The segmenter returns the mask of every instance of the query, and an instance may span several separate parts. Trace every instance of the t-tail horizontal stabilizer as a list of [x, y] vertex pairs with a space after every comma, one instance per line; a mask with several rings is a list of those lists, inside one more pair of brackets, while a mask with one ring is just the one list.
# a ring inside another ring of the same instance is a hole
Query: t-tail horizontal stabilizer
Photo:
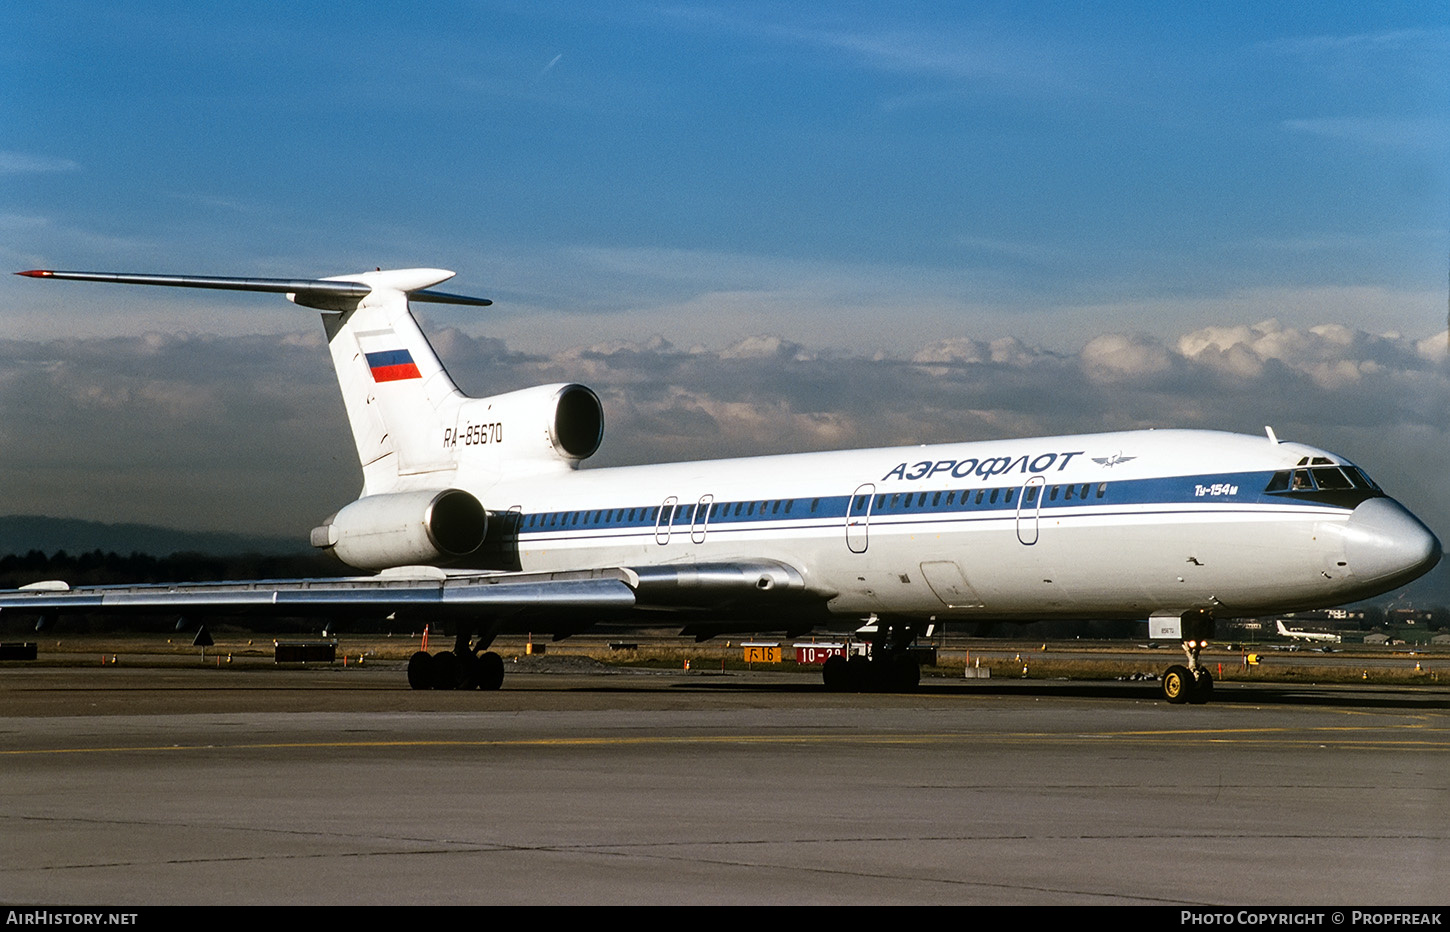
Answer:
[[[353, 309], [376, 288], [391, 288], [406, 292], [411, 301], [490, 307], [492, 300], [429, 290], [427, 286], [452, 278], [454, 273], [443, 270], [402, 270], [323, 279], [291, 279], [245, 278], [61, 271], [36, 269], [14, 273], [25, 277], [175, 287], [262, 292], [286, 294], [296, 304], [325, 311], [340, 312]], [[428, 279], [428, 284], [417, 283]]]

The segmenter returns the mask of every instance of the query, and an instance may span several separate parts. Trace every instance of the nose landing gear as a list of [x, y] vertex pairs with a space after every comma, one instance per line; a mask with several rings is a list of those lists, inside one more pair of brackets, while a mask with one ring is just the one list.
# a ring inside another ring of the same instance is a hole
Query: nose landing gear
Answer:
[[1212, 677], [1207, 670], [1200, 667], [1196, 673], [1188, 667], [1181, 665], [1173, 665], [1163, 674], [1162, 687], [1165, 699], [1169, 702], [1175, 704], [1189, 703], [1198, 704], [1206, 703], [1211, 698], [1213, 683]]
[[1164, 698], [1171, 704], [1204, 704], [1212, 697], [1213, 680], [1207, 669], [1200, 662], [1199, 655], [1208, 642], [1214, 631], [1214, 620], [1211, 614], [1205, 611], [1192, 611], [1183, 614], [1180, 620], [1183, 650], [1187, 659], [1187, 665], [1173, 665], [1166, 670], [1161, 680]]

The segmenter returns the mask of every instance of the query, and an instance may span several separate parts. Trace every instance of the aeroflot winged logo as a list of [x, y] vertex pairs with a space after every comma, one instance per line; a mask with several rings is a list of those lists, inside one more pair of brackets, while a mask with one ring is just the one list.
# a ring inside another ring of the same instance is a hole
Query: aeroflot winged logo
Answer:
[[375, 383], [421, 378], [421, 375], [408, 349], [398, 349], [376, 352], [367, 352], [365, 356]]

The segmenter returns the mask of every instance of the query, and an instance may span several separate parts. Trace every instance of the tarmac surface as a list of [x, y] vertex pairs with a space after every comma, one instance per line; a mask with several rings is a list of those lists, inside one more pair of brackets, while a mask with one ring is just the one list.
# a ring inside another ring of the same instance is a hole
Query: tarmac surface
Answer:
[[830, 694], [813, 674], [625, 671], [563, 659], [512, 669], [501, 692], [410, 692], [397, 662], [345, 668], [268, 669], [0, 666], [0, 902], [41, 906], [207, 904], [1122, 904], [1444, 906], [1450, 893], [1450, 692], [1446, 688], [1220, 684], [1210, 706], [1168, 706], [1153, 683], [927, 680], [914, 695]]

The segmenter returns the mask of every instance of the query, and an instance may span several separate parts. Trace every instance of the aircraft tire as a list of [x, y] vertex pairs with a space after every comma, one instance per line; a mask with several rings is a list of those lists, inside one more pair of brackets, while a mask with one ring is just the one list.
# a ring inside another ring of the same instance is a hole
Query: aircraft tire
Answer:
[[1203, 704], [1209, 702], [1212, 696], [1213, 688], [1213, 679], [1207, 670], [1200, 670], [1198, 676], [1194, 681], [1189, 692], [1188, 702], [1194, 704]]
[[1193, 688], [1194, 679], [1191, 672], [1185, 667], [1181, 665], [1172, 665], [1165, 672], [1162, 679], [1162, 688], [1165, 699], [1172, 704], [1182, 704], [1188, 701]]
[[505, 675], [504, 663], [502, 657], [495, 652], [489, 651], [479, 655], [475, 662], [474, 669], [478, 688], [484, 690], [497, 690], [501, 688]]
[[450, 651], [441, 651], [433, 657], [434, 688], [449, 690], [458, 688], [460, 672], [458, 658]]
[[432, 662], [433, 658], [426, 652], [421, 650], [414, 653], [410, 658], [408, 663], [407, 674], [409, 686], [415, 690], [433, 689]]
[[916, 690], [920, 681], [920, 667], [913, 658], [905, 655], [892, 658], [888, 661], [890, 665], [889, 672], [892, 691], [911, 692]]
[[851, 674], [847, 657], [836, 655], [828, 658], [823, 665], [822, 674], [824, 685], [828, 692], [844, 692], [850, 690]]
[[454, 652], [457, 664], [456, 682], [455, 689], [470, 690], [476, 688], [476, 658], [470, 652]]
[[862, 656], [853, 656], [848, 661], [847, 669], [848, 681], [847, 690], [855, 692], [866, 692], [871, 690], [876, 682], [875, 672], [872, 662]]

